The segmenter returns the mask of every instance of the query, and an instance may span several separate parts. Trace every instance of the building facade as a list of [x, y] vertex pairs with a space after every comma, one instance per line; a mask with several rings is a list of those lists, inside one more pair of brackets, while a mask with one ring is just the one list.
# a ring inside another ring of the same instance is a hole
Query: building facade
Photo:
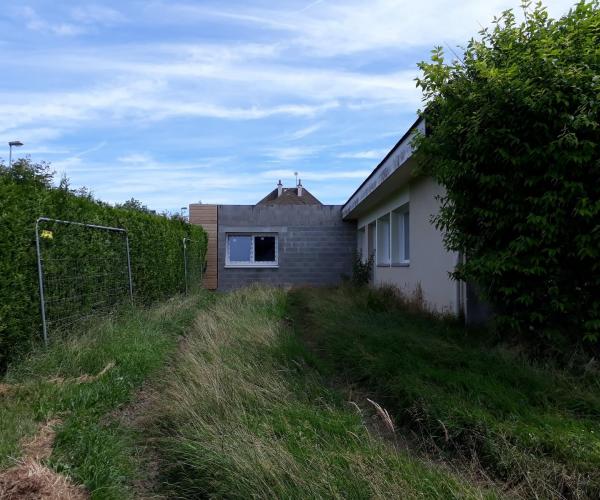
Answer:
[[190, 205], [190, 222], [198, 224], [208, 224], [214, 231], [208, 233], [213, 246], [209, 245], [207, 271], [205, 286], [212, 289], [229, 290], [256, 283], [284, 286], [319, 286], [336, 284], [352, 274], [352, 264], [355, 253], [356, 225], [355, 221], [344, 221], [341, 214], [342, 205], [323, 205], [300, 184], [294, 188], [284, 188], [280, 182], [276, 189], [255, 205]]
[[420, 295], [429, 310], [459, 315], [464, 313], [466, 289], [463, 283], [449, 278], [457, 263], [460, 256], [443, 248], [443, 235], [432, 223], [432, 218], [439, 209], [439, 196], [443, 194], [443, 188], [429, 177], [415, 176], [415, 161], [413, 157], [412, 140], [416, 132], [426, 133], [424, 120], [418, 120], [398, 143], [392, 149], [348, 200], [342, 211], [344, 219], [357, 221], [357, 249], [365, 259], [372, 255], [374, 265], [373, 280], [375, 285], [392, 284], [408, 295]]
[[417, 174], [412, 142], [415, 133], [425, 133], [425, 121], [419, 118], [343, 205], [323, 205], [299, 183], [295, 188], [285, 188], [280, 184], [256, 205], [190, 205], [191, 223], [209, 224], [209, 257], [206, 287], [228, 290], [258, 282], [279, 285], [332, 285], [351, 275], [353, 260], [358, 252], [363, 260], [373, 259], [372, 284], [377, 285], [394, 285], [407, 295], [418, 296], [428, 310], [464, 316], [469, 323], [484, 322], [491, 313], [479, 299], [473, 287], [451, 278], [451, 274], [462, 257], [458, 253], [445, 250], [442, 234], [431, 221], [441, 207], [439, 199], [444, 193], [443, 188], [431, 178]]

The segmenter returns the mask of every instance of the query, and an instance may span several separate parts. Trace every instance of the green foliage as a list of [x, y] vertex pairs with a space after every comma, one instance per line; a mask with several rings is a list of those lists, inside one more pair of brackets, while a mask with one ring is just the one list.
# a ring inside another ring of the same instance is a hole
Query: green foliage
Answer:
[[444, 232], [447, 248], [465, 253], [466, 259], [454, 276], [477, 284], [486, 298], [494, 305], [501, 324], [536, 341], [544, 339], [557, 348], [560, 339], [576, 343], [582, 339], [598, 341], [600, 332], [600, 137], [600, 8], [597, 0], [579, 2], [567, 15], [558, 20], [550, 19], [541, 4], [522, 3], [526, 20], [518, 24], [512, 11], [503, 12], [491, 30], [482, 30], [479, 39], [469, 41], [461, 60], [447, 62], [441, 47], [434, 49], [431, 62], [419, 64], [424, 76], [417, 80], [428, 103], [424, 115], [428, 129], [427, 136], [418, 140], [421, 167], [447, 189], [436, 223]]
[[371, 278], [374, 260], [374, 255], [370, 255], [367, 260], [363, 260], [362, 256], [360, 253], [355, 256], [353, 263], [352, 282], [356, 286], [366, 286], [369, 282]]
[[[71, 190], [65, 178], [57, 188], [51, 185], [52, 176], [47, 164], [32, 164], [26, 160], [19, 160], [10, 169], [0, 164], [0, 277], [0, 373], [5, 369], [10, 360], [29, 351], [39, 338], [41, 326], [34, 228], [36, 219], [41, 216], [52, 218], [125, 228], [129, 233], [134, 294], [137, 301], [148, 303], [184, 290], [182, 239], [186, 237], [201, 242], [203, 252], [206, 244], [206, 233], [199, 227], [191, 225], [180, 219], [154, 215], [147, 212], [141, 204], [129, 202], [126, 208], [116, 208], [96, 200], [85, 190]], [[124, 255], [122, 238], [117, 245], [107, 240], [108, 235], [97, 233], [84, 235], [64, 226], [47, 224], [42, 227], [55, 232], [55, 239], [42, 241], [44, 251], [52, 250], [52, 256], [63, 258], [66, 266], [71, 266], [76, 262], [85, 267], [82, 271], [91, 276], [93, 262], [96, 257], [116, 258], [116, 252], [122, 259]], [[77, 293], [83, 296], [94, 293], [94, 282], [88, 279]], [[60, 275], [59, 261], [54, 259], [54, 273]]]
[[149, 213], [153, 213], [148, 207], [138, 200], [132, 197], [132, 198], [121, 204], [115, 205], [119, 208], [122, 208], [132, 210], [136, 210], [142, 212]]
[[[502, 481], [526, 498], [600, 498], [600, 385], [597, 372], [582, 373], [578, 376], [553, 368], [532, 365], [514, 353], [496, 345], [482, 332], [467, 331], [456, 323], [438, 320], [424, 314], [409, 314], [404, 303], [391, 304], [389, 291], [343, 288], [338, 290], [294, 290], [290, 292], [290, 315], [303, 337], [320, 357], [320, 370], [335, 380], [343, 379], [374, 395], [392, 414], [396, 421], [422, 438], [422, 444], [440, 457], [454, 457], [463, 462], [479, 463], [485, 468], [485, 474]], [[372, 308], [372, 294], [381, 294], [379, 304], [387, 304], [387, 310]]]
[[[213, 296], [204, 292], [184, 297], [179, 296], [149, 308], [125, 306], [112, 317], [100, 319], [79, 335], [66, 335], [52, 343], [48, 350], [39, 346], [17, 365], [11, 365], [2, 382], [14, 388], [0, 397], [0, 468], [11, 466], [20, 453], [20, 444], [36, 434], [36, 425], [57, 417], [63, 421], [59, 428], [50, 462], [53, 468], [68, 475], [87, 488], [92, 498], [119, 499], [137, 497], [131, 488], [136, 479], [146, 478], [139, 462], [139, 429], [121, 420], [113, 413], [131, 400], [144, 381], [152, 378], [176, 349], [179, 338], [189, 327], [199, 310], [211, 302]], [[111, 364], [115, 364], [100, 377], [83, 383], [76, 382], [78, 377], [96, 375]]]

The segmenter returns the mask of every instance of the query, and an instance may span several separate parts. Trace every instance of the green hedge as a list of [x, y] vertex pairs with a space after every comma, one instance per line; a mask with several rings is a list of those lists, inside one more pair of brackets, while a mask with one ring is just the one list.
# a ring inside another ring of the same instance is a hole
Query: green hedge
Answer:
[[433, 220], [444, 233], [447, 248], [466, 255], [453, 277], [476, 284], [486, 300], [493, 305], [499, 334], [517, 334], [536, 348], [568, 352], [575, 343], [597, 352], [600, 344], [600, 0], [579, 1], [563, 18], [551, 20], [541, 3], [523, 2], [524, 16], [521, 23], [510, 10], [503, 13], [490, 28], [468, 43], [463, 53], [448, 61], [440, 47], [433, 50], [431, 61], [419, 64], [423, 76], [418, 81], [426, 100], [425, 118], [429, 133], [418, 141], [420, 166], [445, 188], [440, 212]]
[[[201, 243], [193, 248], [205, 252], [207, 237], [202, 228], [193, 226], [178, 218], [170, 218], [153, 214], [141, 208], [135, 209], [111, 206], [93, 199], [88, 192], [70, 190], [64, 180], [59, 187], [53, 187], [47, 165], [34, 165], [22, 159], [10, 168], [0, 165], [0, 373], [10, 361], [25, 353], [40, 339], [41, 323], [35, 241], [35, 221], [39, 216], [123, 228], [128, 230], [135, 301], [151, 302], [185, 290], [182, 241], [185, 236]], [[53, 231], [53, 239], [42, 239], [43, 255], [52, 256], [55, 275], [59, 275], [61, 258], [70, 272], [69, 280], [81, 273], [93, 276], [94, 267], [102, 267], [102, 259], [122, 259], [125, 266], [124, 238], [106, 232], [88, 231], [84, 234], [73, 226], [44, 223], [43, 228]], [[66, 280], [59, 285], [62, 290], [79, 295], [97, 292], [91, 279], [77, 281], [77, 289]], [[123, 272], [122, 279], [127, 279], [126, 268], [118, 267]]]

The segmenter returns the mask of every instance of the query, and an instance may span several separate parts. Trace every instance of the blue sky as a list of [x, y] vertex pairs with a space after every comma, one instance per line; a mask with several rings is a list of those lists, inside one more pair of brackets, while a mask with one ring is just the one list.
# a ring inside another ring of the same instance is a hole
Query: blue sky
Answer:
[[[417, 61], [427, 58], [433, 45], [455, 46], [465, 42], [504, 9], [518, 6], [518, 0], [504, 0], [236, 1], [80, 1], [3, 1], [0, 17], [0, 117], [0, 141], [21, 140], [26, 144], [15, 155], [50, 161], [58, 174], [67, 174], [74, 187], [87, 186], [99, 199], [117, 203], [133, 196], [156, 210], [177, 210], [191, 202], [218, 203], [254, 203], [275, 187], [278, 178], [291, 187], [297, 170], [305, 186], [325, 203], [343, 203], [411, 124], [421, 103], [414, 81]], [[559, 16], [571, 7], [573, 0], [546, 1], [552, 16]], [[0, 156], [7, 162], [7, 146]]]

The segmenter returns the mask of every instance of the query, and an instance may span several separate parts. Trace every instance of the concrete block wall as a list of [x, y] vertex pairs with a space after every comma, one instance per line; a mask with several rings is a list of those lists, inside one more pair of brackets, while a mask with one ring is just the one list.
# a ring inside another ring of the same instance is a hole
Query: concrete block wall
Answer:
[[[262, 283], [276, 285], [327, 285], [340, 283], [344, 275], [351, 276], [353, 259], [356, 247], [356, 223], [342, 221], [341, 206], [335, 205], [290, 205], [270, 206], [238, 205], [219, 205], [218, 210], [218, 254], [219, 258], [218, 285], [219, 290], [229, 290], [256, 283]], [[229, 268], [225, 266], [226, 234], [237, 232], [272, 232], [278, 234], [279, 267], [274, 269], [270, 268]]]

